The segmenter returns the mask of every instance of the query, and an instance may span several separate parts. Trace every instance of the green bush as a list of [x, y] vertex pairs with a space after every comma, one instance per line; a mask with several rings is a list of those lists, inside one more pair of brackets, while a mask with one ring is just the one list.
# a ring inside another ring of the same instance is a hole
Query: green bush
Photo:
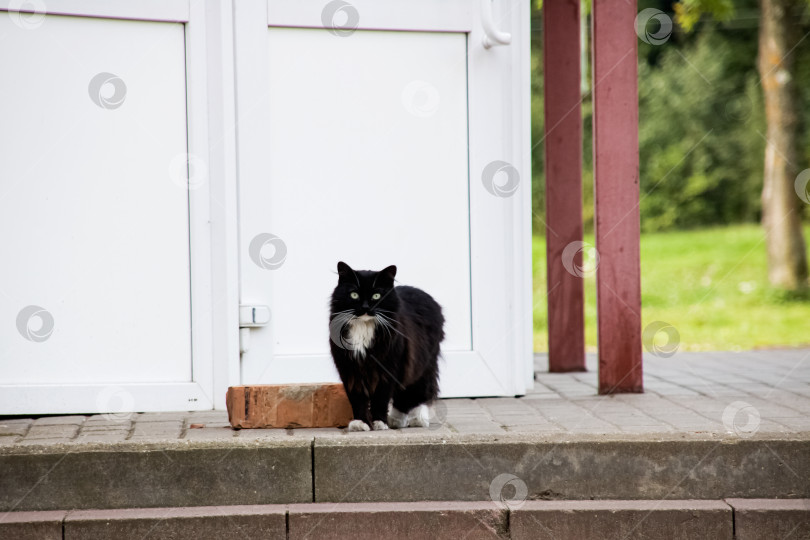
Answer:
[[[757, 4], [755, 0], [743, 0], [736, 3], [737, 17], [727, 22], [718, 22], [706, 17], [688, 34], [676, 27], [669, 41], [656, 47], [639, 41], [639, 119], [640, 207], [642, 231], [656, 231], [758, 221], [761, 214], [760, 194], [762, 185], [766, 128], [762, 93], [756, 64], [758, 47]], [[535, 234], [544, 234], [544, 221], [542, 30], [541, 12], [534, 10], [532, 20], [532, 125], [533, 205]], [[592, 111], [591, 95], [585, 93], [582, 104], [583, 124], [583, 214], [587, 231], [593, 226]], [[800, 43], [795, 51], [801, 103], [810, 103], [810, 38]], [[807, 168], [810, 154], [810, 107], [804, 106], [801, 133], [803, 161], [799, 168]], [[637, 8], [655, 7], [664, 11], [671, 10], [671, 2], [651, 2], [642, 0]], [[796, 21], [809, 31], [810, 20]], [[805, 208], [805, 215], [810, 215], [810, 208]]]
[[682, 48], [672, 47], [661, 52], [656, 66], [643, 62], [639, 65], [639, 132], [641, 211], [643, 231], [653, 231], [757, 220], [759, 216], [765, 142], [762, 135], [765, 131], [761, 91], [753, 64], [744, 70], [735, 69], [737, 62], [733, 56], [742, 52], [728, 46], [720, 34], [711, 29], [700, 34], [694, 42]]

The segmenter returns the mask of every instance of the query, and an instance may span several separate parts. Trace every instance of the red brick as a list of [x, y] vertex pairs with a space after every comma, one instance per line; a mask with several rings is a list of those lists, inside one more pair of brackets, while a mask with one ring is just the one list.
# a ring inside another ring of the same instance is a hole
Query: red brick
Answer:
[[440, 539], [465, 540], [508, 538], [508, 524], [506, 512], [491, 502], [437, 502], [383, 503], [318, 503], [289, 505], [289, 540], [316, 538], [320, 540], [340, 539], [365, 540], [395, 539], [424, 540]]
[[336, 383], [327, 384], [267, 385], [235, 386], [228, 389], [226, 400], [230, 424], [236, 428], [286, 428], [309, 427], [346, 427], [352, 418], [352, 410], [342, 384]]
[[510, 518], [511, 538], [515, 540], [528, 539], [552, 539], [557, 540], [595, 538], [611, 538], [657, 540], [688, 540], [699, 538], [718, 540], [732, 540], [733, 524], [731, 508], [721, 501], [697, 500], [607, 500], [587, 501], [529, 501], [512, 511]]
[[9, 512], [4, 514], [0, 513], [0, 538], [5, 538], [17, 540], [62, 540], [62, 521], [66, 515], [66, 511], [25, 511], [23, 512]]
[[749, 540], [766, 538], [789, 539], [810, 539], [810, 499], [726, 499], [726, 502], [734, 508], [736, 539], [741, 540]]

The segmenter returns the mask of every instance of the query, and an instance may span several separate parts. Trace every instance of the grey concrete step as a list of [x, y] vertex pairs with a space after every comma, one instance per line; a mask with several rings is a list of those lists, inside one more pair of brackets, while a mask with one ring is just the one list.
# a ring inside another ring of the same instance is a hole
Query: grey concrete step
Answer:
[[0, 511], [140, 508], [328, 502], [364, 502], [634, 499], [810, 498], [810, 438], [805, 434], [769, 438], [759, 434], [750, 438], [690, 435], [542, 435], [538, 434], [470, 435], [411, 430], [356, 433], [333, 431], [303, 430], [295, 433], [223, 440], [171, 440], [152, 442], [33, 444], [0, 446]]
[[185, 508], [150, 508], [29, 512], [12, 512], [0, 516], [0, 537], [18, 540], [79, 540], [169, 538], [176, 540], [205, 538], [326, 539], [350, 538], [354, 540], [463, 538], [468, 539], [553, 539], [557, 540], [601, 538], [689, 540], [693, 539], [738, 540], [773, 538], [807, 538], [810, 533], [810, 500], [729, 499], [725, 500], [605, 501], [529, 501], [512, 505], [484, 502], [451, 501], [398, 503], [317, 503], [284, 505], [216, 506]]

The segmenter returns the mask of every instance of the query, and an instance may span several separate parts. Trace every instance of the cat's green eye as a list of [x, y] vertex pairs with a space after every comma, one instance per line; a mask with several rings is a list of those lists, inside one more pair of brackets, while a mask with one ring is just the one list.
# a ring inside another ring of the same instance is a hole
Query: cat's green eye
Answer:
[[381, 298], [381, 294], [379, 293], [374, 293], [372, 296], [372, 300], [379, 300]]
[[359, 294], [356, 292], [351, 292], [350, 294], [350, 298], [355, 300], [359, 298]]

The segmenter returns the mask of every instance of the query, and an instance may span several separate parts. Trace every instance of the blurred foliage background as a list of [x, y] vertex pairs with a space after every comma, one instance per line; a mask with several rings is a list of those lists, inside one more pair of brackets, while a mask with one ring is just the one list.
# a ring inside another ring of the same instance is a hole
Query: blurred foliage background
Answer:
[[[639, 41], [639, 117], [643, 326], [654, 320], [665, 320], [680, 330], [682, 349], [697, 350], [807, 345], [810, 341], [810, 301], [806, 295], [792, 296], [773, 289], [768, 282], [763, 232], [760, 223], [766, 128], [762, 89], [757, 68], [758, 36], [760, 9], [756, 0], [738, 0], [730, 17], [693, 16], [693, 29], [687, 33], [676, 23], [668, 42], [655, 46]], [[544, 219], [542, 11], [535, 1], [532, 12], [532, 154], [535, 302], [535, 350], [547, 350], [545, 287]], [[801, 170], [810, 165], [810, 5], [804, 2], [798, 20], [803, 37], [794, 50], [802, 116], [799, 131]], [[587, 241], [593, 242], [592, 106], [588, 72], [582, 89], [583, 139], [583, 210]], [[596, 319], [594, 279], [586, 279], [586, 340], [589, 351], [596, 348]], [[676, 20], [673, 1], [638, 0], [638, 10], [657, 8]], [[802, 205], [804, 223], [810, 223], [810, 205]]]
[[[733, 18], [721, 22], [704, 15], [689, 34], [675, 24], [672, 35], [666, 43], [656, 46], [639, 41], [639, 132], [641, 212], [642, 230], [646, 232], [696, 228], [711, 225], [758, 222], [761, 216], [760, 194], [762, 189], [765, 123], [762, 92], [757, 71], [758, 29], [759, 9], [755, 0], [736, 0]], [[543, 107], [542, 52], [542, 12], [535, 4], [532, 19], [532, 162], [534, 233], [544, 236]], [[583, 92], [583, 175], [585, 231], [593, 231], [592, 111], [590, 93]], [[810, 105], [810, 41], [809, 37], [800, 42], [795, 51], [801, 102]], [[810, 160], [810, 106], [804, 106], [800, 133], [803, 169]], [[657, 8], [675, 18], [672, 1], [638, 1], [638, 9]], [[806, 9], [801, 22], [803, 35], [810, 31], [810, 9]], [[810, 207], [805, 207], [805, 216], [810, 219]]]

